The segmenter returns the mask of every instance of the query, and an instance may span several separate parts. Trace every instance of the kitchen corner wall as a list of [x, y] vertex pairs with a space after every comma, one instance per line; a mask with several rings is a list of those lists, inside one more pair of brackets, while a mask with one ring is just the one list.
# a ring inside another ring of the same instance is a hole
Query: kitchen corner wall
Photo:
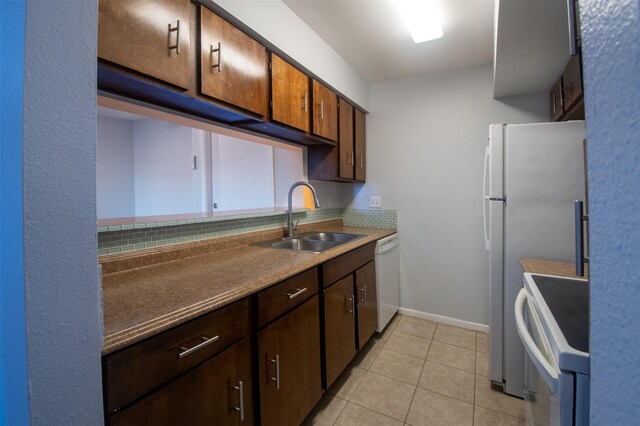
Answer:
[[382, 209], [397, 209], [401, 248], [401, 307], [481, 324], [489, 324], [488, 254], [484, 245], [482, 209], [482, 186], [484, 149], [487, 144], [489, 124], [502, 122], [519, 123], [548, 121], [548, 97], [547, 93], [496, 100], [492, 98], [493, 86], [491, 65], [482, 66], [378, 83], [370, 85], [370, 113], [367, 118], [367, 183], [355, 189], [351, 208], [369, 208], [369, 195], [382, 195]]

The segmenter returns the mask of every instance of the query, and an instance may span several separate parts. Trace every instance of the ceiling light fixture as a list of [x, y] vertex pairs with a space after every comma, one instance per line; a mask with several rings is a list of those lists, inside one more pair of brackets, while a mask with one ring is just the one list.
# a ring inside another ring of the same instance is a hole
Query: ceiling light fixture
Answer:
[[420, 43], [431, 40], [437, 39], [443, 37], [443, 33], [438, 8], [434, 1], [430, 0], [396, 0], [400, 13], [404, 20], [415, 43]]

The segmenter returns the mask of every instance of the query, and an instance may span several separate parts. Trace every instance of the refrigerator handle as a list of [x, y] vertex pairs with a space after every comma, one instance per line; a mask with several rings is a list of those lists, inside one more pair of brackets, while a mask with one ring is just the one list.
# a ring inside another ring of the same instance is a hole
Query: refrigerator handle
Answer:
[[490, 147], [486, 145], [485, 149], [484, 164], [483, 187], [483, 224], [485, 247], [489, 251], [490, 243], [488, 236], [488, 231], [487, 214], [486, 212], [487, 204], [490, 198], [487, 192], [487, 180], [490, 152]]
[[575, 208], [574, 210], [575, 218], [575, 253], [576, 275], [579, 276], [584, 276], [584, 264], [589, 262], [589, 258], [584, 256], [584, 227], [583, 222], [588, 221], [588, 216], [584, 215], [583, 210], [583, 202], [576, 200], [574, 204]]

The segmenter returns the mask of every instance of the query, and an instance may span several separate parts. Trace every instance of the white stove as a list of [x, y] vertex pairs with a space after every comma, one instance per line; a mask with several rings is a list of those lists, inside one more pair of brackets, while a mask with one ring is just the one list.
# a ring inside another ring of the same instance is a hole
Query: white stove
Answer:
[[516, 300], [515, 311], [517, 330], [525, 349], [524, 395], [526, 402], [527, 423], [531, 425], [589, 425], [589, 382], [590, 366], [588, 349], [589, 345], [589, 281], [546, 275], [525, 273], [522, 288]]

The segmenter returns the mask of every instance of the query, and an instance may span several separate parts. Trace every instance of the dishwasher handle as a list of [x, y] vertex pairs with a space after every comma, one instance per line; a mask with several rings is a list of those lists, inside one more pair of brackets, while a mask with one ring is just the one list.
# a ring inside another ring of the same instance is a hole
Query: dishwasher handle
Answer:
[[399, 237], [395, 234], [380, 240], [376, 243], [375, 253], [376, 255], [385, 253], [391, 250], [399, 245]]

